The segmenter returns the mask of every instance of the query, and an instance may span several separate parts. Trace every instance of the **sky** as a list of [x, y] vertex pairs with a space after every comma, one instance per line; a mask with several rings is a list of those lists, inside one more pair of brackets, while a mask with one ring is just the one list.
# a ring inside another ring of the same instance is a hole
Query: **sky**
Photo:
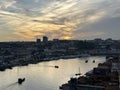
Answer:
[[41, 38], [44, 36], [48, 36], [50, 40], [51, 39], [56, 39], [54, 38], [63, 39], [75, 39], [79, 40], [84, 39], [92, 39], [97, 38], [108, 39], [106, 38], [120, 39], [120, 0], [0, 0], [0, 41], [21, 41], [34, 40], [37, 38]]

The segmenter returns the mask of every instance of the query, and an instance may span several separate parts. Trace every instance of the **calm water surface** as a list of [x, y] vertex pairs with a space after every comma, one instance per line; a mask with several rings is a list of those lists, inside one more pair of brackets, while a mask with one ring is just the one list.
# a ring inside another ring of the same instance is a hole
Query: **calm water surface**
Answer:
[[[54, 61], [44, 62], [43, 62], [36, 64], [32, 64], [28, 66], [20, 67], [16, 67], [11, 70], [7, 70], [3, 72], [0, 72], [0, 90], [59, 90], [59, 86], [67, 82], [70, 78], [71, 77], [75, 77], [75, 74], [79, 72], [79, 68], [80, 68], [80, 72], [84, 75], [87, 71], [91, 70], [93, 67], [97, 67], [98, 63], [104, 62], [105, 61], [105, 57], [88, 57], [90, 58], [85, 58], [67, 59], [62, 59]], [[26, 80], [22, 85], [18, 85], [16, 82], [19, 77], [25, 77], [26, 79]], [[55, 65], [58, 65], [59, 67], [58, 69], [54, 68]], [[88, 63], [85, 63], [85, 60], [88, 60]], [[95, 63], [91, 62], [94, 60], [95, 60]]]

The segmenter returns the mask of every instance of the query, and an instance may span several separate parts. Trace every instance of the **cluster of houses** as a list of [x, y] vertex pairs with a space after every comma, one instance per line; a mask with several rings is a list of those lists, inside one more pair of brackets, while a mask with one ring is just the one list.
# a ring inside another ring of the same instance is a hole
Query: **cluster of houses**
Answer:
[[30, 63], [35, 63], [46, 60], [55, 60], [63, 58], [75, 58], [80, 57], [85, 54], [94, 55], [112, 55], [114, 54], [119, 55], [120, 53], [120, 45], [119, 47], [120, 41], [118, 40], [114, 40], [110, 39], [104, 40], [100, 39], [88, 40], [60, 40], [58, 39], [48, 40], [48, 37], [44, 36], [42, 42], [41, 39], [37, 39], [36, 41], [27, 42], [29, 41], [15, 42], [0, 42], [0, 70], [3, 70], [7, 68], [11, 68], [14, 66], [22, 65], [26, 65]]
[[89, 73], [89, 72], [84, 75], [85, 76], [80, 76], [77, 78], [71, 78], [69, 82], [68, 80], [68, 83], [64, 84], [59, 88], [62, 90], [120, 90], [120, 56], [107, 56], [106, 58], [106, 62], [102, 63], [100, 63], [99, 62], [98, 67], [93, 68], [92, 72]]

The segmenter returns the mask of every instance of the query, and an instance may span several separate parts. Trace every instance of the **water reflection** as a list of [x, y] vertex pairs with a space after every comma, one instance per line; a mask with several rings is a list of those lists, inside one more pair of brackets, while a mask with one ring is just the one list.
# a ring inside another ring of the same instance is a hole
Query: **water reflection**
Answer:
[[[21, 67], [20, 66], [18, 71], [18, 67], [16, 67], [11, 70], [7, 70], [4, 72], [0, 72], [0, 90], [59, 90], [59, 86], [64, 83], [66, 83], [69, 79], [70, 77], [74, 77], [76, 73], [78, 73], [80, 67], [80, 72], [84, 75], [85, 73], [98, 65], [98, 63], [106, 61], [104, 57], [88, 57], [90, 58], [84, 58], [68, 59], [63, 59], [55, 61], [43, 62], [42, 62], [38, 64], [32, 64], [28, 66]], [[18, 77], [25, 77], [26, 79], [26, 81], [21, 85], [16, 84], [15, 82], [17, 81]], [[60, 67], [58, 69], [54, 68], [55, 64], [56, 65]], [[87, 59], [88, 61], [88, 63], [85, 63], [85, 60]], [[93, 63], [93, 60], [95, 60], [95, 63]]]

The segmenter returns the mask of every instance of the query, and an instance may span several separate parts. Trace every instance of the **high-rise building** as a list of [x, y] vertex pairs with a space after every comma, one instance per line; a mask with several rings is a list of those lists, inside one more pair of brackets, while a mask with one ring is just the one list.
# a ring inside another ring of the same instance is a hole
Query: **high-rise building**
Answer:
[[41, 39], [37, 38], [36, 41], [37, 43], [41, 43]]
[[43, 36], [43, 41], [44, 43], [48, 42], [48, 37], [47, 36]]

